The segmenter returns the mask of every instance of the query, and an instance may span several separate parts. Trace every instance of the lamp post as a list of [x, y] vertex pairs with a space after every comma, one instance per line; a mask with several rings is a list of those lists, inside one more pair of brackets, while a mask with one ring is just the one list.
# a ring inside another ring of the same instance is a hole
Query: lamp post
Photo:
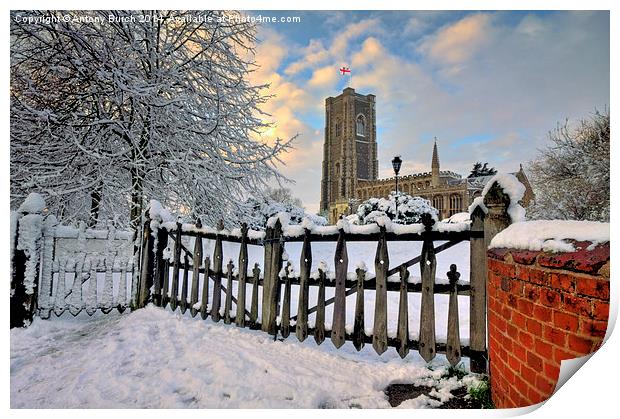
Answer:
[[400, 156], [396, 155], [392, 160], [392, 164], [395, 175], [395, 186], [396, 190], [395, 203], [395, 217], [397, 220], [398, 216], [397, 214], [398, 206], [398, 175], [402, 164], [402, 160]]

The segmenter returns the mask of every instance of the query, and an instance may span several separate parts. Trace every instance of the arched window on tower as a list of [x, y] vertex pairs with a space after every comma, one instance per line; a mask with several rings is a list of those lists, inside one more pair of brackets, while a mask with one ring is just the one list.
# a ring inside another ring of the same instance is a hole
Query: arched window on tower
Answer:
[[335, 129], [336, 131], [336, 136], [341, 136], [342, 134], [342, 124], [340, 118], [336, 119]]
[[357, 136], [361, 136], [364, 137], [365, 135], [365, 120], [363, 115], [358, 115], [358, 116], [356, 120], [356, 132]]

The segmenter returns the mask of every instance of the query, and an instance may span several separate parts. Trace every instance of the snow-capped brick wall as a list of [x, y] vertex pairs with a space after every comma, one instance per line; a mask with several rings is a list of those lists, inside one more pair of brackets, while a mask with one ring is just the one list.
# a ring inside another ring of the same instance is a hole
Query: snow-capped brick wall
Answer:
[[489, 356], [491, 383], [493, 401], [498, 408], [522, 407], [536, 404], [548, 399], [553, 393], [557, 383], [562, 360], [580, 357], [593, 352], [602, 344], [606, 332], [609, 312], [609, 269], [610, 251], [609, 242], [594, 245], [590, 242], [572, 240], [573, 251], [558, 253], [517, 249], [495, 248], [488, 250], [488, 310]]

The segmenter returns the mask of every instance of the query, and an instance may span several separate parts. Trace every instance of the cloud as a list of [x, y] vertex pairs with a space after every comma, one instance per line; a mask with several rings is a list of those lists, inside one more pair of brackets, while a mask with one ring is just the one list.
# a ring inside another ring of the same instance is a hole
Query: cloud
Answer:
[[332, 87], [335, 85], [338, 78], [338, 69], [333, 65], [327, 65], [329, 66], [322, 67], [314, 71], [311, 78], [308, 82], [309, 87]]
[[317, 39], [311, 39], [307, 47], [302, 50], [302, 58], [290, 64], [284, 72], [288, 75], [294, 75], [305, 69], [312, 68], [330, 61], [336, 66], [348, 61], [350, 50], [354, 40], [362, 35], [370, 33], [380, 33], [384, 31], [380, 26], [380, 21], [376, 18], [371, 19], [365, 19], [345, 26], [343, 31], [337, 33], [331, 41], [331, 45], [329, 48], [325, 47], [321, 41]]
[[[347, 26], [335, 25], [340, 31], [328, 36], [322, 27], [308, 34], [306, 41], [292, 41], [275, 33], [263, 37], [268, 44], [257, 58], [263, 67], [256, 75], [256, 81], [271, 83], [270, 93], [277, 95], [265, 105], [276, 125], [270, 134], [286, 138], [301, 133], [295, 149], [284, 158], [287, 164], [281, 171], [298, 182], [292, 188], [309, 210], [318, 210], [323, 140], [324, 98], [338, 94], [338, 67], [350, 59], [353, 87], [362, 94], [376, 94], [380, 176], [391, 176], [390, 159], [398, 153], [403, 157], [403, 174], [430, 170], [433, 135], [437, 136], [442, 169], [467, 175], [474, 161], [485, 161], [503, 171], [517, 171], [519, 162], [530, 161], [546, 140], [547, 131], [566, 118], [579, 118], [609, 103], [609, 13], [558, 12], [544, 15], [533, 13], [489, 12], [472, 14], [454, 20], [454, 14], [432, 15], [432, 23], [426, 24], [426, 15], [412, 14], [411, 19], [403, 19], [403, 27], [417, 17], [423, 20], [397, 34], [387, 30], [380, 17], [365, 19]], [[486, 141], [458, 142], [469, 136]], [[415, 45], [415, 49], [409, 50], [402, 45]]]
[[461, 63], [471, 58], [489, 39], [490, 33], [491, 16], [488, 14], [474, 14], [466, 17], [452, 24], [446, 26], [441, 29], [435, 34], [428, 37], [421, 45], [420, 50], [429, 56], [429, 58], [438, 63], [452, 65]]
[[354, 23], [350, 24], [345, 27], [345, 30], [337, 34], [334, 38], [330, 50], [330, 54], [335, 57], [344, 57], [351, 46], [351, 41], [356, 38], [364, 34], [369, 33], [383, 32], [378, 18], [373, 18], [371, 19], [367, 19]]
[[303, 49], [303, 59], [296, 61], [289, 65], [285, 70], [285, 74], [292, 75], [306, 69], [325, 62], [329, 57], [329, 51], [325, 48], [320, 40], [312, 39], [307, 47]]
[[382, 45], [377, 39], [373, 37], [369, 37], [363, 42], [361, 50], [353, 55], [352, 61], [352, 65], [354, 68], [363, 66], [367, 64], [380, 58], [385, 52]]

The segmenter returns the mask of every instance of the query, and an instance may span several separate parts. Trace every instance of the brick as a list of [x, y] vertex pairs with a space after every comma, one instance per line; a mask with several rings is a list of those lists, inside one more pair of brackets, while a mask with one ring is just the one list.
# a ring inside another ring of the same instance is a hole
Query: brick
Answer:
[[553, 310], [548, 307], [543, 306], [536, 304], [534, 305], [533, 314], [533, 318], [534, 318], [542, 322], [550, 322], [552, 319], [552, 311]]
[[505, 368], [503, 371], [503, 376], [509, 385], [514, 385], [515, 383], [515, 373], [509, 368]]
[[517, 278], [522, 281], [529, 282], [530, 278], [530, 275], [533, 270], [532, 268], [522, 266], [518, 266], [517, 274]]
[[533, 269], [531, 270], [529, 279], [531, 283], [547, 286], [549, 283], [549, 276], [547, 272], [539, 269]]
[[541, 394], [538, 390], [534, 388], [530, 388], [529, 392], [528, 393], [528, 399], [529, 403], [533, 404], [537, 404], [547, 399], [548, 398]]
[[530, 284], [527, 283], [523, 285], [523, 294], [522, 292], [523, 297], [533, 302], [537, 302], [539, 300], [540, 292], [540, 288], [537, 286]]
[[507, 305], [512, 308], [517, 308], [518, 297], [514, 296], [516, 295], [508, 294], [506, 302]]
[[548, 379], [540, 375], [536, 377], [536, 381], [535, 385], [536, 387], [540, 392], [548, 397], [552, 394], [555, 388], [555, 383], [550, 382]]
[[558, 348], [554, 348], [554, 361], [559, 364], [560, 364], [562, 360], [571, 359], [577, 358], [578, 356], [570, 352]]
[[515, 340], [518, 335], [518, 331], [515, 325], [511, 323], [507, 323], [507, 328], [506, 332], [507, 336], [509, 336], [515, 338]]
[[568, 335], [568, 348], [573, 351], [582, 354], [587, 354], [591, 353], [593, 345], [593, 340], [579, 336], [575, 335]]
[[607, 321], [601, 321], [585, 319], [581, 319], [580, 328], [581, 333], [587, 336], [598, 337], [604, 337], [606, 333], [607, 327]]
[[575, 278], [569, 275], [560, 273], [552, 273], [550, 276], [550, 282], [552, 287], [566, 292], [573, 293], [575, 289]]
[[531, 317], [533, 312], [533, 304], [532, 302], [522, 298], [519, 298], [517, 302], [517, 306], [520, 312], [529, 317]]
[[522, 394], [527, 394], [529, 387], [525, 381], [516, 378], [515, 385], [508, 387], [508, 396], [517, 404], [520, 399]]
[[502, 335], [501, 338], [501, 343], [504, 348], [509, 352], [511, 352], [513, 347], [513, 341], [508, 337], [504, 335]]
[[509, 306], [503, 305], [501, 311], [501, 313], [502, 317], [508, 321], [510, 321], [512, 316], [512, 311]]
[[521, 331], [518, 338], [519, 342], [524, 345], [524, 346], [529, 348], [533, 345], [534, 341], [533, 337], [527, 333]]
[[578, 249], [574, 252], [551, 254], [546, 253], [539, 256], [537, 261], [540, 266], [593, 274], [595, 273], [609, 261], [609, 243], [597, 246], [592, 250], [586, 250], [590, 243], [588, 242], [574, 242], [574, 246]]
[[535, 352], [542, 357], [548, 359], [552, 359], [553, 357], [553, 350], [552, 346], [548, 343], [545, 342], [540, 339], [536, 339], [534, 349], [535, 347]]
[[527, 354], [527, 364], [536, 371], [541, 371], [543, 367], [543, 359], [533, 353], [528, 351]]
[[591, 303], [593, 304], [592, 315], [593, 318], [599, 320], [603, 320], [607, 321], [609, 316], [609, 303], [606, 302], [594, 301]]
[[561, 300], [560, 294], [555, 291], [548, 289], [541, 289], [540, 296], [540, 303], [545, 306], [549, 307], [556, 308], [560, 306]]
[[557, 329], [552, 326], [545, 326], [544, 328], [543, 335], [546, 341], [558, 346], [563, 347], [566, 345], [566, 333], [562, 330]]
[[488, 273], [489, 284], [493, 286], [494, 287], [499, 288], [503, 277], [496, 272], [489, 270]]
[[563, 297], [563, 309], [569, 312], [582, 316], [590, 316], [591, 312], [591, 301], [587, 299], [581, 297], [565, 294]]
[[516, 251], [514, 250], [510, 252], [515, 263], [523, 264], [528, 265], [532, 265], [535, 261], [540, 252], [536, 251]]
[[517, 328], [521, 329], [525, 329], [526, 325], [526, 318], [522, 314], [518, 312], [514, 312], [512, 318], [512, 322]]
[[497, 330], [501, 332], [505, 332], [506, 330], [506, 320], [498, 316], [489, 316], [489, 322], [494, 325], [497, 329]]
[[542, 324], [539, 322], [535, 320], [531, 319], [527, 319], [526, 326], [526, 330], [530, 333], [536, 336], [541, 336], [542, 334]]
[[509, 278], [504, 277], [501, 279], [500, 288], [505, 292], [511, 292], [513, 287], [513, 281]]
[[535, 385], [535, 382], [537, 374], [536, 371], [529, 367], [525, 365], [522, 365], [521, 370], [521, 376], [525, 382], [533, 386]]
[[609, 300], [609, 280], [603, 279], [592, 278], [584, 277], [578, 277], [576, 280], [576, 294], [584, 295], [604, 300]]
[[[516, 268], [514, 264], [506, 262], [503, 262], [495, 260], [492, 264], [492, 271], [498, 274], [499, 276], [507, 278], [514, 278], [515, 276]], [[492, 260], [488, 260], [489, 264]]]
[[518, 344], [517, 344], [515, 345], [514, 345], [512, 353], [521, 363], [525, 363], [526, 361], [526, 351], [524, 347]]
[[559, 376], [560, 370], [559, 366], [554, 363], [550, 363], [545, 362], [543, 370], [547, 378], [549, 378], [552, 382], [557, 383]]
[[498, 248], [492, 248], [494, 249], [489, 249], [487, 252], [487, 256], [490, 258], [488, 262], [489, 267], [497, 261], [502, 261], [504, 260], [506, 255], [510, 254], [510, 249]]
[[564, 330], [572, 332], [577, 332], [579, 324], [578, 317], [572, 314], [565, 313], [560, 311], [554, 311], [553, 316], [553, 321], [555, 326]]
[[520, 374], [521, 363], [518, 359], [511, 355], [508, 355], [507, 360], [508, 367], [514, 372], [518, 374]]

